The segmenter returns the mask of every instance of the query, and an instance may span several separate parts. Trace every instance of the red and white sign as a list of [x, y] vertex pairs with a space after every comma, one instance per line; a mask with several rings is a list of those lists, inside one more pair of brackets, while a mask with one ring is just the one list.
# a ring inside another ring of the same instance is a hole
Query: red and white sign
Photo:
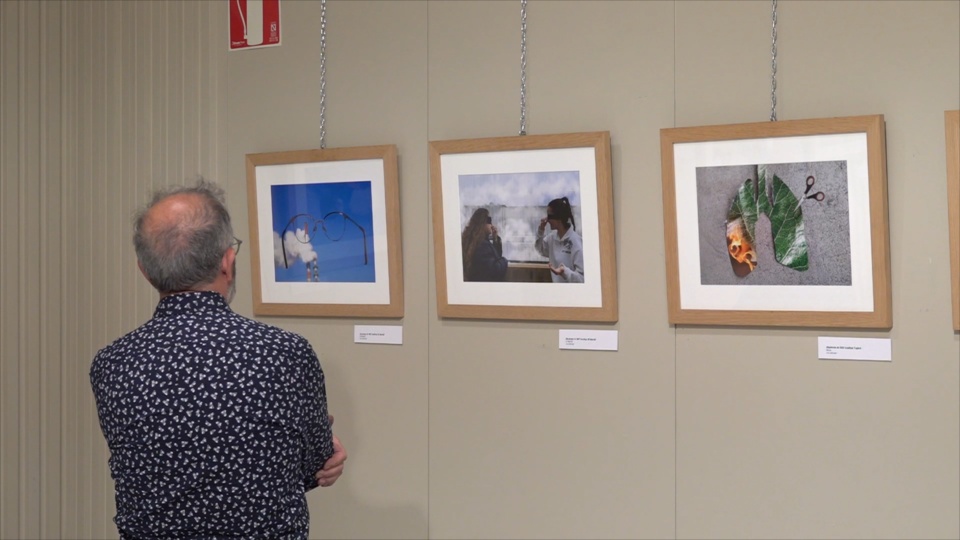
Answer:
[[268, 46], [275, 46], [280, 44], [280, 0], [228, 0], [229, 4], [230, 50], [237, 50]]

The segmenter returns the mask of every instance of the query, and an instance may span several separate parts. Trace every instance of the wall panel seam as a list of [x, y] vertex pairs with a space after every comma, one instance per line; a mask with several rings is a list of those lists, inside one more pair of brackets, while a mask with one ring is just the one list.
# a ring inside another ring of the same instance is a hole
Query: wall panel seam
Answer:
[[26, 407], [23, 389], [26, 385], [26, 376], [23, 363], [27, 352], [27, 332], [23, 323], [26, 316], [26, 307], [24, 303], [25, 276], [26, 257], [24, 253], [24, 235], [23, 218], [26, 204], [24, 191], [26, 150], [25, 146], [26, 126], [26, 83], [27, 69], [26, 32], [22, 31], [27, 25], [26, 5], [18, 2], [18, 26], [21, 30], [18, 36], [18, 108], [19, 112], [18, 116], [17, 167], [17, 197], [18, 217], [17, 224], [18, 292], [18, 318], [20, 322], [18, 326], [18, 374], [19, 400], [17, 413], [19, 454], [18, 473], [18, 496], [19, 533], [21, 537], [26, 537], [26, 509], [23, 503], [28, 498], [24, 455], [26, 451], [26, 425], [24, 414]]

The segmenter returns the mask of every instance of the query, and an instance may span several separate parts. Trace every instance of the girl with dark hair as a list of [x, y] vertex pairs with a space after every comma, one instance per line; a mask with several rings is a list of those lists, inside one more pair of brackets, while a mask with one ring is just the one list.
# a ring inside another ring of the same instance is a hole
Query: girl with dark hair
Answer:
[[[535, 243], [535, 247], [538, 252], [549, 259], [548, 265], [551, 271], [551, 276], [554, 283], [584, 283], [582, 239], [576, 230], [575, 222], [568, 198], [563, 197], [551, 201], [547, 206], [547, 217], [541, 218]], [[550, 231], [546, 232], [546, 225], [550, 225]]]
[[508, 260], [502, 256], [502, 244], [497, 228], [493, 224], [489, 212], [486, 208], [479, 208], [473, 214], [462, 234], [463, 275], [465, 281], [504, 281], [508, 266]]

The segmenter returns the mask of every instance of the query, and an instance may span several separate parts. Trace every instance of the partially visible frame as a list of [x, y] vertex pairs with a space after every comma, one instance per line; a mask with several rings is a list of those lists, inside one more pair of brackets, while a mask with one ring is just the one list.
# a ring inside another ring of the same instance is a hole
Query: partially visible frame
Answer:
[[960, 331], [960, 110], [945, 111], [945, 130], [947, 165], [948, 212], [951, 270], [952, 307], [953, 331]]
[[[429, 142], [438, 312], [441, 317], [462, 318], [616, 322], [618, 314], [609, 132], [563, 134], [437, 141]], [[576, 232], [582, 240], [583, 283], [553, 282], [546, 258], [533, 253], [538, 225], [550, 200], [567, 196], [575, 215]], [[503, 233], [510, 231], [511, 237], [503, 241], [504, 255], [509, 261], [505, 281], [490, 282], [466, 281], [464, 270], [464, 248], [460, 239], [466, 223], [479, 206], [487, 208]]]
[[254, 314], [329, 317], [403, 317], [403, 284], [396, 146], [391, 145], [247, 154], [246, 162], [253, 288]]
[[884, 121], [882, 115], [666, 129], [661, 130], [661, 153], [669, 323], [673, 324], [763, 326], [890, 328], [892, 323]]

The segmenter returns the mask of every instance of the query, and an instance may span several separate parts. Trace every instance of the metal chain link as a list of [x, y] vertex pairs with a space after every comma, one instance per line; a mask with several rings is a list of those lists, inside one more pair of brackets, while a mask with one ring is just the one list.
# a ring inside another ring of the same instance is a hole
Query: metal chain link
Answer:
[[526, 27], [526, 14], [527, 0], [521, 0], [521, 67], [520, 90], [520, 126], [519, 135], [526, 135]]
[[320, 148], [325, 150], [325, 139], [326, 131], [325, 126], [326, 120], [325, 116], [326, 104], [325, 80], [326, 58], [325, 50], [326, 42], [326, 0], [321, 0], [320, 37]]
[[777, 0], [772, 0], [772, 29], [771, 33], [772, 39], [772, 54], [771, 66], [772, 70], [771, 81], [771, 110], [770, 121], [777, 121], [777, 115], [776, 111], [777, 103], [777, 84], [776, 80], [777, 68]]

